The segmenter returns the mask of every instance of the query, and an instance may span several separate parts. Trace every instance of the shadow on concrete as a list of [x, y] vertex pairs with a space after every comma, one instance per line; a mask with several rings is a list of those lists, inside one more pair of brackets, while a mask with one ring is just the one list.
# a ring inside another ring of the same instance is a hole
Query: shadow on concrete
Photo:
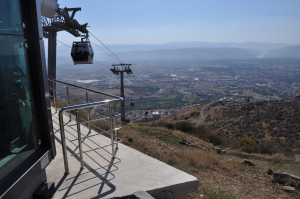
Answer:
[[[96, 151], [93, 151], [97, 154], [109, 164], [104, 166], [100, 164], [86, 152], [85, 155], [87, 157], [99, 166], [98, 168], [93, 168], [86, 162], [84, 162], [84, 169], [79, 170], [76, 176], [66, 179], [68, 175], [64, 175], [57, 185], [56, 188], [55, 192], [58, 191], [62, 191], [67, 189], [67, 190], [64, 195], [63, 198], [74, 197], [79, 193], [87, 190], [93, 187], [98, 186], [99, 186], [98, 195], [93, 198], [95, 199], [104, 197], [112, 193], [116, 190], [116, 188], [110, 181], [116, 177], [111, 173], [119, 169], [118, 168], [118, 167], [114, 165], [122, 161], [118, 158], [113, 158], [109, 160]], [[77, 185], [95, 178], [99, 178], [102, 182], [93, 185], [81, 190], [71, 194], [69, 194], [72, 189]], [[79, 176], [83, 175], [91, 173], [95, 176], [94, 177], [87, 179], [83, 181], [77, 182], [79, 177]], [[70, 186], [66, 187], [67, 188], [59, 189], [59, 188], [63, 183], [65, 181], [70, 181], [68, 180], [73, 180]], [[106, 185], [111, 189], [103, 193], [103, 189], [105, 185]], [[67, 146], [67, 151], [72, 154], [74, 154], [74, 150], [73, 150]], [[57, 142], [61, 144], [61, 140], [55, 134], [55, 138]], [[78, 166], [79, 164], [80, 160], [79, 156], [75, 155], [74, 157], [78, 160]], [[105, 173], [100, 174], [97, 170], [103, 170], [101, 169], [105, 170]], [[77, 136], [73, 134], [65, 129], [65, 132], [69, 133], [76, 138]], [[78, 146], [76, 144], [72, 142], [68, 142], [69, 145], [70, 143], [76, 147]], [[105, 151], [111, 155], [112, 154], [108, 151], [102, 148], [101, 150]], [[98, 146], [100, 146], [92, 140], [88, 138], [89, 140]], [[113, 178], [107, 179], [110, 174]], [[93, 149], [84, 143], [83, 143], [84, 144], [91, 149]], [[84, 172], [86, 168], [88, 171]], [[54, 130], [59, 131], [59, 129], [55, 130], [57, 129]], [[118, 150], [116, 149], [116, 154]], [[55, 123], [59, 125], [59, 124], [55, 122]], [[114, 168], [113, 170], [111, 169]]]
[[[69, 187], [67, 187], [67, 190], [62, 198], [64, 198], [68, 197], [68, 195], [71, 189], [72, 189], [76, 182], [82, 171], [82, 169], [80, 169], [80, 170], [75, 177], [73, 181]], [[60, 191], [63, 190], [62, 188]]]
[[63, 175], [63, 176], [57, 184], [55, 188], [55, 192], [54, 190], [55, 193], [60, 187], [67, 177], [67, 175]]

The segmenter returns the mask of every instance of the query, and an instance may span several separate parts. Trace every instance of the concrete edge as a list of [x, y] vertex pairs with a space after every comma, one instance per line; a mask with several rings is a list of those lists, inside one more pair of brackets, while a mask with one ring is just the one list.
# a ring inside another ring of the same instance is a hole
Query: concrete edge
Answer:
[[187, 194], [198, 190], [199, 184], [199, 180], [196, 178], [195, 177], [196, 180], [169, 186], [156, 189], [152, 190], [148, 190], [145, 192], [147, 192], [156, 199], [182, 199], [187, 198]]
[[112, 199], [156, 199], [154, 198], [148, 193], [142, 190], [141, 190], [139, 191], [138, 191], [132, 194], [127, 196], [117, 197], [109, 198]]

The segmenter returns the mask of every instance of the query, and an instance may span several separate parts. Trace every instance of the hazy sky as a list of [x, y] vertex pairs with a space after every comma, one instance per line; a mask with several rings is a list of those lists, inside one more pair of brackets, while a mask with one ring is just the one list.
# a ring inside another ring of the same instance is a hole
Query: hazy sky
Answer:
[[[154, 44], [183, 41], [231, 42], [261, 42], [284, 43], [296, 45], [300, 45], [300, 0], [191, 0], [89, 0], [57, 0], [61, 7], [80, 7], [83, 9], [75, 14], [75, 18], [81, 23], [88, 23], [90, 27], [88, 29], [101, 40], [104, 44], [134, 44], [138, 43], [149, 44]], [[76, 39], [67, 33], [59, 32], [58, 39], [69, 44]]]

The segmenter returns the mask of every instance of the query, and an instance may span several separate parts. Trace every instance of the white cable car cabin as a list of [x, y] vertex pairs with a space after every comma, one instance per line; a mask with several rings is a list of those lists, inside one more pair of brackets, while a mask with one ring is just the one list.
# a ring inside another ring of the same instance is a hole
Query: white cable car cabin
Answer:
[[90, 41], [83, 41], [83, 38], [81, 42], [75, 42], [74, 40], [71, 51], [71, 56], [74, 63], [74, 65], [79, 64], [93, 64], [93, 59], [94, 53], [92, 47], [90, 43]]

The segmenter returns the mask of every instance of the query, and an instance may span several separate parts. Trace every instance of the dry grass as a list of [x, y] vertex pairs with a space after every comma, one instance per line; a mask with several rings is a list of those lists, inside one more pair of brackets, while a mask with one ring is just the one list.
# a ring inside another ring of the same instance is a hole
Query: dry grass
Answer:
[[[282, 160], [268, 160], [254, 159], [256, 166], [252, 167], [242, 164], [243, 159], [234, 155], [229, 154], [221, 156], [207, 149], [213, 146], [196, 138], [180, 132], [173, 132], [165, 128], [145, 126], [124, 126], [120, 133], [124, 139], [124, 143], [129, 146], [146, 154], [197, 177], [200, 182], [199, 190], [190, 194], [189, 198], [193, 199], [200, 198], [300, 198], [299, 192], [294, 194], [283, 191], [282, 186], [272, 182], [272, 177], [266, 174], [266, 170], [270, 167], [276, 171], [282, 171]], [[170, 134], [170, 140], [173, 136], [190, 140], [195, 147], [179, 146], [175, 143], [162, 141], [165, 137], [157, 135], [160, 131], [163, 135]], [[296, 170], [300, 170], [300, 165], [293, 164], [292, 166], [287, 166], [285, 171], [290, 172], [289, 169]], [[198, 147], [199, 145], [204, 146], [207, 150], [203, 150]], [[146, 130], [141, 130], [141, 128], [146, 128]]]

